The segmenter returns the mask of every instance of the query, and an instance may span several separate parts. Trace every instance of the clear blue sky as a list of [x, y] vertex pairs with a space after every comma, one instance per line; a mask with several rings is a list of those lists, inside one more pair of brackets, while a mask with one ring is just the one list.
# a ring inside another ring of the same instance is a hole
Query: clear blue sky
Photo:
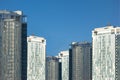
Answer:
[[29, 35], [33, 34], [38, 36], [45, 37], [47, 40], [47, 54], [50, 55], [56, 55], [62, 50], [66, 50], [69, 48], [69, 44], [74, 41], [90, 41], [90, 43], [92, 39], [91, 36], [91, 32], [94, 28], [99, 27], [103, 27], [107, 25], [109, 23], [112, 25], [116, 26], [120, 26], [120, 0], [0, 0], [0, 9], [5, 9], [14, 11], [15, 10], [21, 10], [27, 15], [28, 19], [28, 35]]

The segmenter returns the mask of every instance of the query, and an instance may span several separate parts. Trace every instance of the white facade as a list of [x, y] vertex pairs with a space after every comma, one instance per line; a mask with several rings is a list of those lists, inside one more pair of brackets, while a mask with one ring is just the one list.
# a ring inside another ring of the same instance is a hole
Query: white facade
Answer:
[[27, 62], [28, 60], [27, 75], [27, 80], [45, 80], [45, 71], [46, 57], [46, 40], [44, 38], [35, 36], [30, 36], [27, 38], [28, 50], [28, 57]]
[[120, 73], [120, 27], [106, 26], [108, 27], [98, 28], [97, 28], [92, 31], [93, 45], [92, 63], [92, 80], [120, 80], [120, 75], [119, 77]]
[[62, 51], [59, 53], [59, 57], [62, 65], [61, 64], [62, 68], [62, 80], [69, 80], [69, 51]]

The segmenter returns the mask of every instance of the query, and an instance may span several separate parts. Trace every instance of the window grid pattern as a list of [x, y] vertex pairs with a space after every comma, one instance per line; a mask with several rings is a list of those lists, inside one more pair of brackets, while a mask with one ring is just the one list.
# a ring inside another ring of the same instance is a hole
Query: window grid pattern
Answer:
[[69, 80], [69, 55], [66, 55], [61, 58], [62, 62], [62, 80]]
[[12, 14], [14, 17], [14, 19], [11, 18], [11, 13], [8, 14], [4, 13], [5, 14], [1, 13], [0, 14], [3, 17], [0, 17], [0, 80], [21, 80], [21, 39], [22, 41], [21, 36], [21, 27], [22, 29], [21, 24], [22, 24], [19, 18], [19, 20], [16, 20], [16, 16], [20, 16], [16, 14]]
[[92, 34], [93, 42], [93, 47], [92, 62], [92, 80], [120, 80], [120, 75], [119, 77], [120, 73], [120, 27], [106, 26], [108, 27], [98, 28], [94, 29], [94, 30]]
[[92, 67], [91, 60], [91, 53], [92, 55], [91, 50], [91, 46], [92, 48], [91, 43], [85, 43], [87, 42], [83, 43], [85, 42], [81, 43], [76, 43], [72, 44], [72, 49], [71, 47], [72, 51], [72, 80], [91, 80], [91, 72], [92, 74], [91, 69], [91, 65]]
[[27, 76], [27, 80], [45, 80], [45, 71], [46, 67], [45, 66], [46, 62], [46, 58], [44, 57], [46, 57], [45, 50], [45, 46], [46, 48], [45, 44], [39, 41], [31, 41], [33, 40], [27, 42], [28, 44], [28, 60], [26, 61], [28, 61]]

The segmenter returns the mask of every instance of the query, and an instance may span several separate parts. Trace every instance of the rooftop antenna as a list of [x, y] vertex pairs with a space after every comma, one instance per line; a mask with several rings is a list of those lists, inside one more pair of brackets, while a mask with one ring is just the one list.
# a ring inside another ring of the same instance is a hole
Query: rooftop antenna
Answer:
[[108, 22], [107, 25], [108, 27], [112, 25]]
[[35, 36], [33, 33], [30, 35]]

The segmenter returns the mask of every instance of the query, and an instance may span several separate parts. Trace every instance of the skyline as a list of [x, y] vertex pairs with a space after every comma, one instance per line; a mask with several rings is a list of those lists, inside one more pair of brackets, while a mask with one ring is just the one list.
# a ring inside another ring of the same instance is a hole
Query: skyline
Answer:
[[67, 1], [69, 0], [62, 0], [58, 1], [54, 0], [48, 1], [28, 1], [16, 1], [18, 0], [11, 1], [4, 0], [0, 1], [0, 9], [4, 10], [5, 9], [12, 11], [18, 10], [22, 10], [27, 16], [28, 20], [28, 36], [33, 34], [36, 36], [44, 37], [47, 41], [47, 55], [56, 55], [61, 51], [69, 49], [69, 44], [74, 41], [87, 41], [91, 42], [92, 40], [91, 34], [93, 29], [99, 27], [103, 27], [110, 23], [111, 25], [118, 26], [120, 25], [120, 9], [119, 0], [109, 0], [103, 1], [105, 0], [97, 1], [94, 0], [90, 1], [85, 1], [79, 0], [81, 1], [76, 0], [72, 1], [73, 0]]

